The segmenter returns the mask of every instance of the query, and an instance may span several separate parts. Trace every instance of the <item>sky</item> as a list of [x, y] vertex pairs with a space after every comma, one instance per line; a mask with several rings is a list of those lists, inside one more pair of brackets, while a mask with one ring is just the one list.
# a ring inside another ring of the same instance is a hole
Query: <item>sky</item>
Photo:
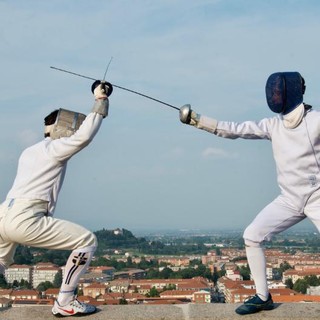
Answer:
[[[86, 0], [53, 1], [30, 0], [0, 0], [0, 107], [0, 201], [4, 200], [14, 180], [18, 158], [23, 149], [41, 140], [43, 136], [43, 118], [54, 109], [63, 108], [88, 114], [92, 107], [91, 80], [54, 70], [50, 66], [64, 69], [96, 79], [102, 78], [111, 59], [106, 78], [110, 82], [148, 95], [177, 107], [189, 103], [195, 112], [220, 120], [234, 121], [257, 120], [274, 115], [267, 106], [265, 96], [265, 83], [270, 74], [281, 71], [299, 71], [306, 80], [305, 101], [317, 109], [320, 101], [320, 73], [317, 66], [319, 62], [320, 2], [316, 0], [303, 1], [293, 0], [98, 0], [93, 2]], [[59, 197], [55, 217], [76, 222], [93, 231], [103, 229], [124, 228], [132, 230], [191, 229], [244, 229], [261, 210], [279, 194], [270, 141], [260, 140], [227, 140], [181, 123], [178, 110], [115, 87], [110, 99], [109, 113], [92, 143], [69, 161], [65, 181]]]

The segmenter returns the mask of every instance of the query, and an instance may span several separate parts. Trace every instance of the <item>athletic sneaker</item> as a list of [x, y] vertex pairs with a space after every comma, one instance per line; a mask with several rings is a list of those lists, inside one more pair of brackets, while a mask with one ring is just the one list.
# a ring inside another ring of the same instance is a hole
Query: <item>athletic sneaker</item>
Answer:
[[244, 304], [237, 308], [235, 311], [237, 314], [242, 315], [250, 314], [258, 312], [264, 310], [270, 310], [274, 308], [274, 306], [272, 298], [270, 293], [269, 292], [268, 300], [266, 301], [261, 300], [259, 296], [256, 293], [256, 295], [245, 300]]
[[76, 299], [74, 299], [68, 304], [64, 306], [60, 306], [60, 304], [56, 300], [52, 309], [52, 311], [53, 315], [57, 317], [62, 317], [66, 316], [79, 315], [91, 314], [95, 312], [96, 312], [96, 307], [92, 305], [84, 303], [81, 302]]

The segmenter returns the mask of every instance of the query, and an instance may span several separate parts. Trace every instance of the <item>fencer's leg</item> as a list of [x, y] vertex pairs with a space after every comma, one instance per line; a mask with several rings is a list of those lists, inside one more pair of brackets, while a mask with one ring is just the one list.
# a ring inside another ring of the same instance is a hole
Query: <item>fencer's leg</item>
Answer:
[[62, 307], [70, 302], [74, 299], [75, 290], [77, 287], [80, 278], [82, 274], [84, 274], [88, 267], [90, 263], [96, 248], [96, 246], [89, 246], [84, 248], [73, 250], [70, 255], [66, 264], [65, 271], [62, 283], [57, 300]]
[[281, 195], [262, 210], [255, 218], [251, 224], [245, 229], [243, 237], [245, 241], [247, 257], [252, 276], [256, 286], [256, 291], [261, 300], [266, 301], [269, 295], [266, 276], [266, 260], [262, 243], [265, 241], [270, 241], [273, 235], [277, 234], [287, 229], [306, 218], [304, 214], [292, 207], [287, 199], [282, 196]]
[[269, 294], [267, 282], [266, 267], [266, 260], [264, 250], [260, 243], [254, 242], [249, 240], [245, 240], [245, 245], [247, 258], [251, 273], [252, 276], [255, 283], [256, 288], [256, 292], [262, 301], [267, 301]]
[[0, 274], [4, 274], [5, 270], [12, 264], [14, 263], [14, 255], [18, 244], [7, 237], [6, 230], [6, 226], [8, 225], [12, 225], [11, 221], [8, 217], [7, 213], [9, 209], [8, 202], [7, 202], [0, 205]]
[[304, 211], [307, 217], [308, 217], [318, 230], [319, 234], [320, 232], [320, 214], [319, 216], [320, 208], [320, 189], [319, 189], [313, 193], [308, 200], [308, 201], [305, 207], [305, 211]]
[[2, 241], [1, 236], [0, 237], [0, 275], [1, 273], [3, 274], [6, 269], [12, 264], [14, 263], [14, 256], [16, 249], [18, 245], [17, 243], [7, 242]]
[[[74, 292], [81, 276], [86, 270], [91, 261], [97, 245], [97, 240], [94, 234], [83, 227], [71, 222], [51, 217], [46, 215], [47, 203], [39, 201], [21, 201], [14, 204], [11, 208], [11, 214], [6, 214], [0, 225], [0, 231], [5, 227], [5, 232], [0, 232], [0, 239], [2, 234], [10, 235], [10, 238], [5, 241], [0, 241], [0, 263], [6, 266], [13, 262], [13, 256], [17, 243], [22, 243], [29, 246], [41, 248], [63, 250], [73, 250], [66, 264], [65, 273], [58, 299], [62, 306], [74, 299]], [[96, 309], [78, 303], [77, 309], [77, 313], [90, 313]], [[53, 314], [61, 313], [59, 310]], [[2, 223], [6, 218], [6, 224]]]

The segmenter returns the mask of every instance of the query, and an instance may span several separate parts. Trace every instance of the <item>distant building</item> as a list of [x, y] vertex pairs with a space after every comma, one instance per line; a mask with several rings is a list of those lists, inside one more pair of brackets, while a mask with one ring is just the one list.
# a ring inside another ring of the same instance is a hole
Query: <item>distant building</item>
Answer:
[[15, 280], [19, 282], [22, 280], [28, 281], [31, 285], [32, 281], [32, 271], [33, 267], [32, 266], [24, 265], [13, 264], [7, 269], [5, 271], [4, 275], [7, 282], [7, 283], [12, 284]]
[[235, 281], [239, 281], [243, 280], [243, 277], [241, 275], [239, 270], [226, 270], [226, 274], [225, 276], [229, 279]]
[[51, 263], [40, 263], [36, 265], [35, 264], [33, 271], [33, 279], [32, 284], [33, 288], [37, 288], [40, 283], [48, 281], [52, 283], [53, 283], [54, 280], [57, 273], [61, 272], [61, 268]]
[[4, 298], [0, 298], [0, 309], [2, 309], [7, 308], [12, 306], [12, 300], [10, 299]]
[[210, 292], [202, 290], [200, 291], [194, 292], [193, 297], [193, 302], [196, 303], [211, 303], [211, 296]]
[[[251, 296], [252, 296], [256, 293], [256, 289], [239, 289], [232, 292], [230, 292], [229, 299], [225, 299], [227, 303], [241, 303]], [[288, 289], [270, 289], [270, 293], [271, 293], [273, 298], [276, 296], [286, 296], [295, 295], [296, 293], [295, 291]]]
[[291, 279], [294, 284], [298, 279], [304, 279], [304, 277], [314, 275], [318, 277], [320, 277], [320, 269], [311, 269], [306, 271], [302, 271], [291, 269], [287, 270], [283, 273], [283, 275], [282, 282], [286, 283], [286, 280]]
[[117, 228], [113, 230], [114, 235], [123, 235], [123, 229], [119, 228]]
[[111, 267], [104, 266], [101, 266], [97, 267], [90, 267], [86, 273], [81, 276], [81, 280], [92, 282], [98, 282], [103, 283], [111, 281], [114, 279], [114, 274], [115, 268]]
[[190, 258], [188, 257], [179, 257], [173, 256], [175, 257], [167, 257], [159, 258], [158, 260], [159, 264], [161, 263], [165, 263], [169, 264], [173, 266], [188, 266], [190, 263]]
[[4, 298], [11, 299], [11, 295], [13, 291], [13, 289], [0, 289], [0, 298]]
[[58, 288], [50, 288], [45, 291], [44, 296], [47, 299], [56, 299], [58, 296], [60, 289]]
[[271, 264], [267, 264], [266, 267], [266, 272], [267, 278], [268, 280], [272, 280], [273, 278], [273, 268]]
[[130, 269], [126, 270], [117, 272], [114, 273], [114, 279], [142, 279], [146, 277], [146, 271], [141, 269]]
[[224, 264], [224, 268], [227, 272], [229, 270], [233, 271], [237, 270], [237, 265], [233, 262], [227, 262]]
[[162, 290], [169, 286], [174, 286], [178, 290], [190, 291], [191, 290], [195, 291], [206, 290], [210, 290], [211, 286], [210, 282], [206, 279], [202, 277], [197, 277], [190, 279], [150, 279], [132, 280], [129, 286], [134, 286], [140, 293], [140, 288], [143, 287], [144, 289], [149, 288], [149, 290], [154, 287], [158, 290]]
[[208, 252], [208, 254], [201, 257], [202, 264], [207, 265], [211, 265], [217, 261], [217, 257], [216, 254], [209, 254]]
[[109, 288], [111, 292], [118, 292], [122, 293], [124, 292], [128, 292], [129, 286], [132, 281], [133, 280], [127, 279], [117, 279], [112, 281], [111, 281], [109, 285]]
[[167, 266], [165, 267], [160, 267], [158, 268], [159, 272], [163, 271], [166, 268], [170, 269], [175, 272], [189, 268], [185, 266]]
[[244, 267], [248, 267], [248, 261], [246, 260], [239, 260], [235, 261], [235, 263], [239, 268]]
[[197, 292], [193, 290], [185, 291], [187, 290], [168, 290], [161, 293], [160, 292], [160, 297], [163, 299], [169, 299], [167, 298], [174, 299], [180, 299], [192, 301], [194, 292]]
[[316, 295], [320, 296], [320, 286], [309, 286], [307, 289], [307, 290], [306, 294], [309, 295]]
[[120, 304], [120, 300], [125, 299], [128, 303], [133, 304], [131, 303], [136, 304], [139, 300], [139, 304], [140, 303], [146, 299], [146, 297], [137, 293], [116, 293], [112, 292], [110, 293], [106, 293], [100, 296], [98, 296], [96, 300], [101, 304], [114, 305]]
[[38, 291], [33, 289], [24, 290], [13, 290], [11, 294], [11, 299], [14, 300], [35, 300], [40, 299], [40, 295]]
[[220, 251], [222, 256], [224, 256], [231, 260], [234, 260], [232, 259], [242, 257], [246, 256], [246, 254], [245, 249], [240, 249], [242, 250], [231, 248], [221, 248]]
[[274, 280], [272, 281], [268, 281], [268, 288], [271, 289], [285, 289], [286, 287], [286, 286], [282, 281], [278, 281]]
[[[254, 282], [250, 280], [240, 281], [233, 281], [225, 277], [223, 277], [218, 280], [218, 287], [219, 291], [224, 297], [226, 303], [241, 303], [245, 301], [249, 297], [256, 293]], [[281, 298], [276, 298], [278, 302], [283, 298], [285, 301], [285, 297], [292, 296], [298, 294], [298, 293], [290, 289], [281, 287], [278, 282], [274, 287], [272, 281], [268, 286], [273, 298], [281, 296]]]
[[109, 281], [114, 279], [114, 275], [115, 269], [114, 267], [104, 266], [97, 266], [99, 267], [94, 267], [90, 268], [90, 271], [97, 273], [101, 273], [101, 275]]
[[99, 283], [93, 283], [83, 288], [83, 294], [86, 296], [93, 297], [91, 298], [96, 298], [101, 295], [103, 295], [107, 292], [108, 288], [107, 286]]

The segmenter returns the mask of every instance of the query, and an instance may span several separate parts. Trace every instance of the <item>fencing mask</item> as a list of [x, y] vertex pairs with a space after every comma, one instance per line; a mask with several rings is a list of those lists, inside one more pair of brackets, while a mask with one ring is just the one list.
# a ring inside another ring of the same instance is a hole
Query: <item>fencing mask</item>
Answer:
[[267, 81], [266, 86], [266, 97], [268, 105], [271, 110], [276, 113], [280, 113], [283, 115], [285, 115], [292, 111], [297, 107], [303, 102], [303, 95], [305, 91], [305, 83], [303, 77], [297, 72], [279, 72], [270, 75]]
[[49, 125], [45, 125], [45, 135], [49, 134], [52, 139], [58, 139], [62, 137], [68, 137], [74, 134], [79, 128], [82, 123], [86, 117], [84, 114], [64, 109], [60, 108], [57, 112], [57, 115], [54, 123]]

